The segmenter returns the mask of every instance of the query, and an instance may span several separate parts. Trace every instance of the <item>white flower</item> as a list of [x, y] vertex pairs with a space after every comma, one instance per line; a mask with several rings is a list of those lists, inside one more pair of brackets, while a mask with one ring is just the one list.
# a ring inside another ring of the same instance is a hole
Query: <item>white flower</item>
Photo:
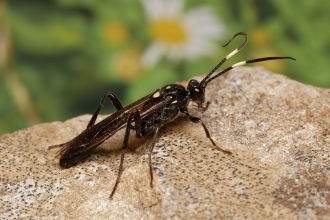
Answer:
[[218, 40], [223, 36], [224, 28], [218, 21], [210, 8], [205, 6], [196, 8], [183, 14], [183, 0], [142, 0], [143, 5], [149, 22], [150, 32], [154, 42], [147, 48], [142, 57], [143, 64], [147, 67], [154, 65], [164, 54], [170, 59], [175, 60], [183, 59], [192, 60], [202, 56], [214, 56], [215, 48], [212, 44], [212, 40]]

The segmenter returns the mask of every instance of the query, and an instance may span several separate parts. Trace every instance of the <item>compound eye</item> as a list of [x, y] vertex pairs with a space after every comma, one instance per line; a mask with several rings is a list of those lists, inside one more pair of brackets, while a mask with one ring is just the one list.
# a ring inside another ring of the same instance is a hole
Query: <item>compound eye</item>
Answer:
[[196, 93], [200, 93], [200, 91], [198, 87], [195, 87], [194, 90]]

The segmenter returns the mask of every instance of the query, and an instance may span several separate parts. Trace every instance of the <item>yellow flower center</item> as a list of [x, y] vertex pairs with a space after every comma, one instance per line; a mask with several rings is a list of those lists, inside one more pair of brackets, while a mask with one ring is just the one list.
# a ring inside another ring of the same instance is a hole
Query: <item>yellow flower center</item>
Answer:
[[105, 27], [105, 37], [106, 39], [109, 43], [114, 45], [122, 43], [127, 39], [128, 35], [127, 29], [122, 25], [120, 24], [110, 24]]
[[133, 79], [140, 75], [143, 70], [141, 63], [140, 55], [139, 51], [133, 48], [119, 55], [120, 56], [116, 59], [115, 68], [116, 71], [122, 79], [129, 80]]
[[184, 43], [187, 41], [187, 34], [185, 29], [181, 22], [179, 20], [164, 18], [160, 18], [151, 22], [151, 33], [153, 38], [162, 42], [168, 45], [176, 45]]
[[270, 38], [266, 31], [261, 28], [259, 28], [255, 29], [252, 33], [251, 40], [251, 42], [254, 44], [258, 46], [261, 46], [268, 45], [270, 40], [269, 38]]

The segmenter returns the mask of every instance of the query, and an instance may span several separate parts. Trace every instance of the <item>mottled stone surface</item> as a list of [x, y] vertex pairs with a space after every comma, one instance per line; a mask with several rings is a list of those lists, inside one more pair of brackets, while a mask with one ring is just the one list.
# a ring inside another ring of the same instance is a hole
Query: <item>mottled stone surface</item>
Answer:
[[207, 100], [211, 101], [208, 111], [197, 111], [193, 105], [190, 109], [191, 114], [202, 118], [219, 147], [233, 151], [233, 156], [226, 155], [214, 149], [205, 135], [201, 125], [192, 123], [183, 116], [162, 128], [152, 157], [155, 171], [155, 188], [149, 188], [149, 174], [147, 160], [148, 148], [152, 135], [142, 141], [133, 137], [130, 141], [130, 150], [126, 155], [123, 175], [113, 200], [108, 199], [117, 175], [123, 131], [119, 132], [94, 151], [91, 155], [74, 167], [62, 170], [54, 157], [56, 150], [46, 153], [47, 146], [68, 141], [83, 131], [91, 116], [85, 115], [63, 122], [40, 124], [27, 129], [0, 136], [0, 161], [1, 169], [0, 202], [0, 216], [4, 219], [15, 218], [80, 219], [119, 219], [123, 218], [134, 219], [190, 219], [218, 219], [222, 218], [239, 219], [247, 218], [262, 219], [326, 219], [330, 214], [330, 90], [317, 88], [299, 83], [280, 75], [270, 73], [261, 68], [238, 68], [210, 83], [207, 89]]

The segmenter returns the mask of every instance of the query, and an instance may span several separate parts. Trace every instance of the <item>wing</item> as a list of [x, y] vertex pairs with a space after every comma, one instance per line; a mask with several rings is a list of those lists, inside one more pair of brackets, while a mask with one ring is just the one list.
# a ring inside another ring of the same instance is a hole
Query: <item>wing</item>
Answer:
[[63, 147], [57, 154], [57, 156], [60, 156], [60, 166], [67, 168], [72, 166], [78, 162], [83, 158], [90, 154], [90, 152], [109, 138], [113, 135], [119, 130], [125, 127], [128, 119], [133, 109], [137, 109], [139, 112], [142, 119], [171, 103], [172, 99], [171, 98], [156, 100], [152, 97], [152, 93], [118, 111], [109, 116], [100, 122], [89, 128], [85, 130], [80, 134], [70, 141], [64, 144], [58, 146]]

